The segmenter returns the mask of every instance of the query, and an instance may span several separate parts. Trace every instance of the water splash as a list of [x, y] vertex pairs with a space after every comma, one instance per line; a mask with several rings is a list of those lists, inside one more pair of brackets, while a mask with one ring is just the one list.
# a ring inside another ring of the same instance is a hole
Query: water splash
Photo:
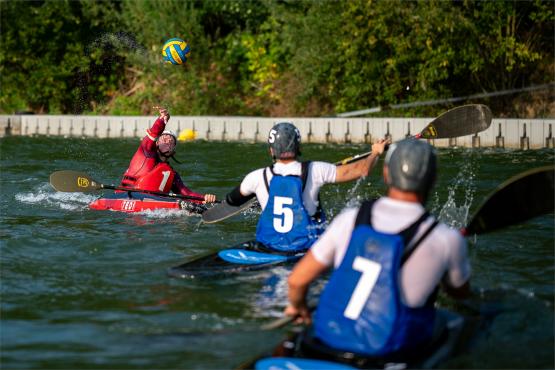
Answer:
[[361, 186], [365, 181], [367, 179], [363, 178], [358, 178], [352, 188], [347, 192], [347, 198], [346, 196], [347, 201], [345, 204], [344, 208], [349, 207], [356, 207], [360, 205], [362, 201], [362, 200], [361, 196], [357, 194], [358, 191]]
[[95, 200], [97, 196], [81, 193], [75, 193], [55, 192], [47, 182], [38, 186], [35, 191], [24, 193], [17, 193], [14, 198], [21, 203], [30, 204], [39, 204], [51, 207], [57, 207], [64, 210], [80, 210], [88, 208], [88, 204]]
[[199, 213], [188, 212], [190, 211], [179, 209], [170, 209], [166, 208], [164, 209], [160, 209], [144, 210], [135, 214], [143, 216], [148, 219], [169, 219], [181, 217], [186, 216], [195, 216], [200, 217]]
[[[476, 188], [475, 182], [476, 166], [473, 151], [464, 151], [459, 168], [460, 169], [456, 176], [451, 180], [448, 186], [448, 197], [446, 202], [441, 206], [437, 192], [433, 195], [432, 208], [432, 212], [438, 214], [439, 220], [454, 228], [459, 229], [465, 226], [467, 221], [470, 207], [473, 201]], [[462, 204], [457, 204], [457, 198], [461, 201], [459, 193], [462, 193]], [[437, 208], [440, 208], [438, 213]]]
[[[366, 180], [368, 178], [358, 178], [346, 192], [342, 188], [336, 187], [329, 189], [335, 194], [333, 197], [332, 205], [324, 208], [327, 216], [327, 224], [338, 214], [345, 208], [359, 207], [363, 200], [369, 198], [364, 194], [366, 193], [365, 188], [367, 185], [373, 191], [373, 184]], [[330, 203], [327, 197], [323, 198], [326, 204]]]
[[[84, 51], [87, 56], [91, 56], [90, 65], [80, 70], [75, 76], [76, 86], [79, 92], [74, 101], [73, 113], [80, 114], [85, 111], [97, 109], [98, 104], [97, 97], [91, 96], [89, 90], [89, 84], [94, 80], [98, 78], [106, 78], [115, 72], [111, 70], [116, 66], [120, 66], [125, 68], [126, 73], [131, 72], [138, 76], [143, 72], [132, 67], [137, 66], [148, 67], [162, 64], [162, 60], [159, 54], [150, 52], [146, 47], [139, 42], [133, 34], [125, 32], [117, 32], [115, 33], [104, 33], [91, 42], [86, 46]], [[102, 105], [105, 102], [99, 101]]]
[[[62, 192], [55, 192], [48, 183], [44, 183], [36, 187], [35, 191], [15, 194], [15, 199], [22, 203], [35, 205], [39, 205], [58, 208], [63, 210], [74, 211], [89, 210], [89, 204], [98, 198], [98, 194], [94, 194]], [[132, 215], [142, 217], [147, 224], [149, 220], [178, 219], [185, 217], [193, 219], [198, 218], [200, 219], [200, 215], [196, 213], [192, 213], [185, 210], [169, 209], [158, 209], [156, 210], [147, 210], [135, 213]]]
[[241, 216], [242, 214], [248, 222], [258, 222], [259, 217], [262, 212], [261, 206], [260, 205], [258, 201], [255, 201], [251, 206], [245, 209], [241, 212]]
[[86, 53], [89, 54], [98, 49], [115, 49], [126, 54], [131, 54], [135, 53], [142, 58], [146, 57], [148, 54], [148, 50], [141, 44], [137, 41], [133, 34], [122, 32], [118, 32], [114, 33], [105, 33], [103, 34], [92, 42], [86, 47]]

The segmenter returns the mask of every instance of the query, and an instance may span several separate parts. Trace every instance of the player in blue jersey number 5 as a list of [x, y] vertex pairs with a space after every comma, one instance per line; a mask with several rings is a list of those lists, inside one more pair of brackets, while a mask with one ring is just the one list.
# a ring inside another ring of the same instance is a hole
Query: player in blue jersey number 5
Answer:
[[273, 126], [268, 135], [270, 153], [274, 161], [272, 166], [250, 172], [235, 189], [227, 195], [226, 200], [229, 204], [238, 206], [256, 196], [263, 210], [258, 223], [256, 233], [256, 240], [272, 250], [295, 253], [307, 250], [314, 242], [323, 230], [324, 215], [321, 209], [319, 199], [319, 191], [324, 184], [350, 181], [367, 175], [384, 149], [386, 142], [381, 140], [372, 145], [372, 154], [365, 159], [345, 165], [336, 165], [325, 162], [301, 162], [297, 159], [300, 155], [301, 134], [293, 124], [288, 122], [282, 122]]
[[311, 316], [305, 301], [309, 284], [329, 267], [334, 266], [334, 270], [320, 298], [314, 317], [313, 335], [325, 345], [335, 350], [346, 351], [365, 356], [383, 356], [394, 353], [408, 353], [416, 351], [432, 339], [435, 322], [434, 302], [440, 283], [454, 297], [464, 298], [469, 294], [470, 265], [467, 256], [466, 242], [459, 232], [435, 220], [423, 207], [435, 180], [436, 170], [436, 155], [433, 147], [422, 141], [407, 139], [391, 145], [384, 162], [384, 181], [388, 187], [387, 195], [376, 200], [363, 202], [359, 208], [348, 208], [335, 218], [324, 233], [295, 267], [288, 279], [289, 291], [289, 304], [285, 311], [286, 315], [301, 317], [298, 321], [311, 322]]

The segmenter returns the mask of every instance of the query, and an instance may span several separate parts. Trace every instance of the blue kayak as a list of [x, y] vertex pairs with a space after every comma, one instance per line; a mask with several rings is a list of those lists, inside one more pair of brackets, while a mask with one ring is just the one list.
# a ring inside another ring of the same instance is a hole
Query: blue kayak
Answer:
[[353, 370], [357, 368], [334, 362], [310, 359], [283, 357], [270, 357], [257, 361], [255, 365], [255, 370], [280, 370], [303, 369], [333, 370]]
[[278, 251], [271, 249], [256, 241], [252, 240], [227, 249], [222, 250], [192, 259], [181, 264], [168, 269], [168, 275], [172, 277], [192, 279], [202, 277], [213, 277], [238, 273], [248, 271], [265, 269], [294, 262], [300, 259], [306, 252], [291, 253]]
[[454, 312], [438, 308], [437, 315], [438, 330], [432, 341], [409, 353], [398, 353], [389, 355], [385, 357], [368, 357], [363, 355], [333, 349], [314, 337], [312, 328], [308, 328], [299, 333], [294, 333], [274, 348], [271, 354], [260, 356], [239, 366], [238, 369], [275, 370], [312, 370], [316, 369], [329, 370], [344, 370], [360, 368], [369, 369], [427, 369], [434, 368], [457, 353], [464, 347], [466, 333], [470, 333], [469, 328], [476, 324], [471, 319]]

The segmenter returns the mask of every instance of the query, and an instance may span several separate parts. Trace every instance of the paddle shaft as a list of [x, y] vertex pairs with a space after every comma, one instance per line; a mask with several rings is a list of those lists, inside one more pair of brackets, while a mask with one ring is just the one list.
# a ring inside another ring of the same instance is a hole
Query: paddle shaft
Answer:
[[162, 192], [146, 190], [129, 188], [110, 185], [100, 184], [100, 187], [103, 189], [116, 190], [132, 192], [146, 193], [149, 194], [181, 199], [192, 200], [204, 201], [204, 198], [199, 197], [195, 196], [190, 196], [178, 194], [170, 194]]
[[[260, 327], [261, 330], [271, 330], [280, 328], [292, 322], [298, 318], [300, 316], [284, 316]], [[310, 312], [312, 312], [316, 309], [316, 305], [314, 304], [309, 304], [308, 308]]]
[[[426, 126], [423, 130], [412, 137], [416, 139], [424, 138], [431, 139], [450, 138], [472, 134], [485, 130], [490, 126], [492, 118], [491, 111], [487, 106], [478, 104], [466, 105], [454, 108], [444, 113], [436, 118]], [[225, 219], [247, 208], [246, 204], [234, 207], [227, 204], [222, 204], [222, 206], [213, 208], [203, 213], [203, 221], [209, 223], [217, 222]], [[343, 165], [352, 163], [368, 157], [372, 153], [371, 151], [366, 153], [360, 154], [347, 158], [335, 163], [335, 165]]]
[[[372, 154], [372, 150], [368, 152], [364, 153], [353, 156], [334, 163], [336, 165], [343, 165], [352, 163], [363, 159], [367, 157]], [[418, 139], [422, 137], [421, 133], [418, 134], [413, 136], [411, 136], [411, 138]], [[385, 150], [387, 150], [389, 146], [389, 145], [390, 144], [386, 145]]]
[[292, 316], [284, 316], [284, 317], [277, 319], [274, 321], [267, 324], [261, 326], [259, 330], [272, 330], [283, 327], [291, 322], [296, 318]]
[[[442, 114], [430, 122], [425, 128], [415, 135], [409, 137], [416, 139], [434, 139], [453, 138], [478, 133], [488, 128], [491, 124], [492, 116], [490, 109], [487, 106], [479, 104], [467, 105], [454, 108]], [[347, 158], [335, 163], [337, 165], [342, 165], [351, 163], [362, 159], [368, 157], [372, 151]]]
[[204, 201], [203, 197], [164, 193], [164, 192], [139, 189], [116, 186], [103, 184], [90, 177], [89, 175], [83, 172], [68, 170], [63, 170], [61, 171], [56, 171], [50, 175], [50, 183], [57, 191], [70, 192], [85, 192], [96, 191], [104, 189], [118, 190], [122, 191], [144, 193], [166, 197], [190, 200]]

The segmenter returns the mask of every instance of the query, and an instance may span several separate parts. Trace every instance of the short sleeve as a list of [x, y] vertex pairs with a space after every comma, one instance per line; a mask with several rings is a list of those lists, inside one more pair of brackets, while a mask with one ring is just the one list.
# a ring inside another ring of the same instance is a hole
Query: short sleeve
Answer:
[[240, 191], [242, 195], [247, 196], [253, 194], [255, 194], [263, 175], [262, 174], [263, 169], [258, 169], [253, 171], [246, 175], [241, 183], [240, 187]]
[[452, 230], [448, 237], [447, 245], [450, 246], [447, 259], [448, 261], [448, 269], [445, 283], [446, 282], [450, 287], [459, 288], [469, 280], [471, 273], [471, 268], [468, 256], [468, 252], [466, 240], [456, 231]]
[[354, 227], [356, 216], [358, 213], [358, 208], [347, 208], [334, 218], [326, 230], [311, 248], [311, 252], [316, 260], [326, 266], [331, 266], [332, 264], [336, 267], [341, 263], [349, 243]]
[[327, 162], [315, 161], [311, 163], [311, 168], [312, 176], [316, 183], [323, 184], [335, 183], [336, 180], [337, 166]]

